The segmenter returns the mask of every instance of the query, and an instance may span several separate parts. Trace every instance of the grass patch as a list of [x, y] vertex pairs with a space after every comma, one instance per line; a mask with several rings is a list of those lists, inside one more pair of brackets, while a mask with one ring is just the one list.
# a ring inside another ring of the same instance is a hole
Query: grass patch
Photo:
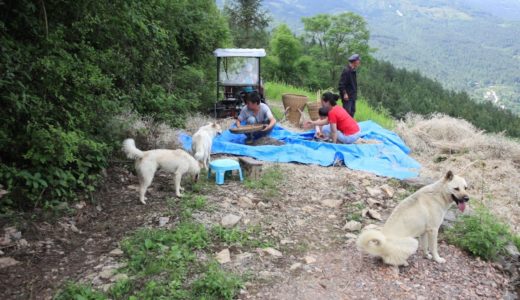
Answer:
[[393, 130], [395, 127], [395, 121], [391, 116], [388, 110], [382, 107], [375, 109], [368, 104], [364, 99], [358, 99], [356, 102], [356, 108], [355, 119], [359, 122], [369, 120], [373, 121], [387, 129]]
[[102, 293], [94, 290], [89, 286], [70, 282], [69, 282], [53, 299], [56, 300], [68, 300], [72, 299], [83, 300], [103, 300], [108, 298]]
[[176, 279], [176, 276], [183, 277], [187, 274], [186, 264], [195, 261], [194, 251], [204, 249], [209, 244], [209, 237], [203, 225], [186, 222], [178, 225], [175, 230], [149, 229], [144, 229], [140, 230], [133, 235], [122, 242], [122, 249], [129, 258], [128, 263], [128, 267], [131, 273], [143, 275], [153, 275], [166, 270], [176, 270], [169, 279]]
[[284, 117], [284, 113], [281, 109], [277, 107], [271, 106], [270, 108], [276, 120], [282, 120]]
[[243, 247], [251, 249], [258, 248], [272, 247], [274, 245], [269, 241], [260, 239], [260, 227], [249, 227], [244, 231], [234, 228], [225, 228], [219, 225], [211, 228], [211, 235], [215, 241], [218, 241], [228, 247], [234, 246]]
[[[218, 264], [211, 260], [207, 262], [202, 262], [197, 259], [197, 253], [210, 250], [211, 242], [211, 237], [203, 225], [191, 222], [179, 223], [174, 230], [162, 229], [141, 229], [122, 241], [122, 248], [128, 259], [128, 266], [119, 271], [129, 274], [130, 278], [116, 283], [106, 295], [96, 292], [92, 294], [102, 298], [84, 298], [88, 299], [104, 299], [108, 298], [117, 299], [232, 299], [243, 284], [241, 278], [222, 270]], [[71, 296], [63, 299], [84, 299], [73, 296], [86, 294], [92, 291], [84, 287], [74, 288], [68, 287], [59, 295]]]
[[505, 254], [505, 246], [510, 242], [514, 242], [518, 247], [520, 243], [519, 238], [514, 236], [511, 232], [507, 224], [498, 221], [496, 217], [492, 215], [490, 211], [483, 206], [478, 206], [473, 215], [462, 215], [452, 228], [448, 229], [445, 234], [449, 242], [469, 252], [486, 260], [491, 260], [495, 258], [500, 254]]
[[233, 299], [236, 293], [243, 285], [241, 279], [236, 276], [230, 275], [222, 271], [217, 263], [213, 262], [208, 265], [206, 271], [201, 278], [197, 279], [192, 285], [193, 289], [193, 295], [199, 299]]
[[221, 247], [222, 244], [246, 247], [256, 247], [264, 244], [257, 237], [260, 233], [260, 229], [249, 229], [244, 232], [237, 229], [215, 229], [209, 232], [203, 225], [195, 222], [191, 216], [192, 212], [206, 208], [207, 204], [206, 198], [201, 195], [187, 193], [180, 199], [167, 199], [172, 211], [180, 215], [180, 222], [172, 229], [143, 228], [133, 233], [121, 242], [121, 248], [125, 254], [127, 266], [117, 271], [127, 274], [128, 278], [117, 282], [105, 293], [97, 291], [88, 286], [74, 283], [70, 283], [57, 293], [55, 299], [136, 299], [233, 299], [243, 284], [242, 278], [224, 270], [212, 259], [200, 261], [199, 257], [203, 253], [202, 257], [212, 257], [214, 248]]
[[354, 221], [361, 222], [363, 218], [361, 212], [365, 207], [364, 203], [360, 202], [355, 204], [354, 204], [347, 207], [347, 210], [345, 214], [345, 218], [347, 222], [350, 221]]
[[279, 186], [281, 182], [282, 182], [284, 178], [282, 169], [277, 165], [264, 169], [262, 176], [259, 180], [244, 179], [244, 186], [250, 189], [262, 191], [265, 197], [274, 197], [279, 195]]
[[273, 101], [282, 102], [282, 95], [286, 93], [294, 94], [303, 95], [307, 96], [310, 100], [316, 101], [317, 97], [317, 93], [312, 91], [290, 85], [284, 83], [272, 82], [266, 82], [264, 88], [265, 92], [265, 96], [269, 101]]
[[193, 193], [205, 193], [211, 189], [212, 185], [213, 183], [214, 185], [214, 180], [208, 179], [207, 174], [208, 171], [204, 169], [203, 168], [200, 174], [197, 182], [192, 184], [191, 187]]

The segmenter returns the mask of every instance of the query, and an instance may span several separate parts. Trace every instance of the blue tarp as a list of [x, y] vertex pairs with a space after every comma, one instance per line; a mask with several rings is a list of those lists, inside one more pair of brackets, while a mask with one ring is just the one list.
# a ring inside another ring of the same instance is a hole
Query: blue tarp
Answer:
[[[286, 144], [279, 146], [268, 145], [262, 146], [253, 146], [245, 145], [246, 134], [232, 134], [228, 129], [213, 140], [212, 153], [221, 153], [246, 156], [252, 157], [259, 160], [275, 162], [296, 162], [308, 164], [318, 164], [322, 166], [331, 166], [337, 158], [343, 161], [349, 169], [368, 171], [378, 175], [403, 179], [417, 177], [421, 165], [408, 155], [411, 151], [404, 143], [399, 136], [371, 121], [359, 122], [361, 130], [361, 136], [365, 139], [377, 140], [382, 143], [376, 144], [336, 144], [313, 141], [314, 130], [302, 133], [291, 132], [279, 125], [274, 127], [269, 137], [283, 141]], [[182, 133], [180, 137], [183, 146], [187, 151], [191, 151], [191, 136]]]

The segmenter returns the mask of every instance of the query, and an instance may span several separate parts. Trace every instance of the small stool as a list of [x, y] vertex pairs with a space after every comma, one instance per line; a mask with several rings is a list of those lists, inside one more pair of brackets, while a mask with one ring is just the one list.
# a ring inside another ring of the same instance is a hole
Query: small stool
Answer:
[[208, 172], [208, 180], [211, 176], [211, 170], [214, 170], [216, 175], [216, 184], [220, 184], [218, 185], [224, 184], [224, 180], [225, 172], [228, 171], [237, 170], [239, 171], [240, 181], [243, 181], [242, 171], [239, 162], [231, 159], [217, 159], [219, 160], [214, 160], [210, 162]]

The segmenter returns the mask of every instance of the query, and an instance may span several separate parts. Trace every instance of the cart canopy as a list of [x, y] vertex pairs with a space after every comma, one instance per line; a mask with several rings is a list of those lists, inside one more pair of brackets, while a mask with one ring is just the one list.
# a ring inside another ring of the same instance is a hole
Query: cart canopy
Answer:
[[265, 49], [256, 49], [236, 48], [219, 48], [214, 51], [214, 55], [217, 57], [265, 57], [266, 53]]

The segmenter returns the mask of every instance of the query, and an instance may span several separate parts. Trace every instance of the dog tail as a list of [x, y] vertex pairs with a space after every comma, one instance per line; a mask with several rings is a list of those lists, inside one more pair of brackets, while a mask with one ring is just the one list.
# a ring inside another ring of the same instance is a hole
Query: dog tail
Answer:
[[194, 153], [194, 157], [197, 161], [201, 161], [202, 162], [204, 158], [204, 146], [202, 142], [199, 142], [192, 145], [193, 149], [192, 149]]
[[132, 139], [126, 139], [123, 143], [123, 150], [126, 154], [129, 159], [135, 159], [142, 158], [144, 155], [144, 153], [135, 146], [135, 141]]
[[196, 160], [201, 161], [203, 160], [203, 151], [198, 151], [196, 152], [195, 152], [194, 156]]
[[415, 238], [409, 237], [404, 237], [390, 238], [385, 236], [381, 231], [373, 229], [368, 229], [360, 234], [356, 242], [357, 248], [374, 256], [382, 257], [385, 263], [393, 265], [406, 265], [406, 261], [408, 257], [417, 251], [418, 246], [418, 242]]
[[380, 256], [384, 251], [386, 240], [386, 238], [382, 232], [378, 230], [373, 229], [369, 229], [362, 232], [359, 236], [356, 242], [358, 249], [373, 255]]

